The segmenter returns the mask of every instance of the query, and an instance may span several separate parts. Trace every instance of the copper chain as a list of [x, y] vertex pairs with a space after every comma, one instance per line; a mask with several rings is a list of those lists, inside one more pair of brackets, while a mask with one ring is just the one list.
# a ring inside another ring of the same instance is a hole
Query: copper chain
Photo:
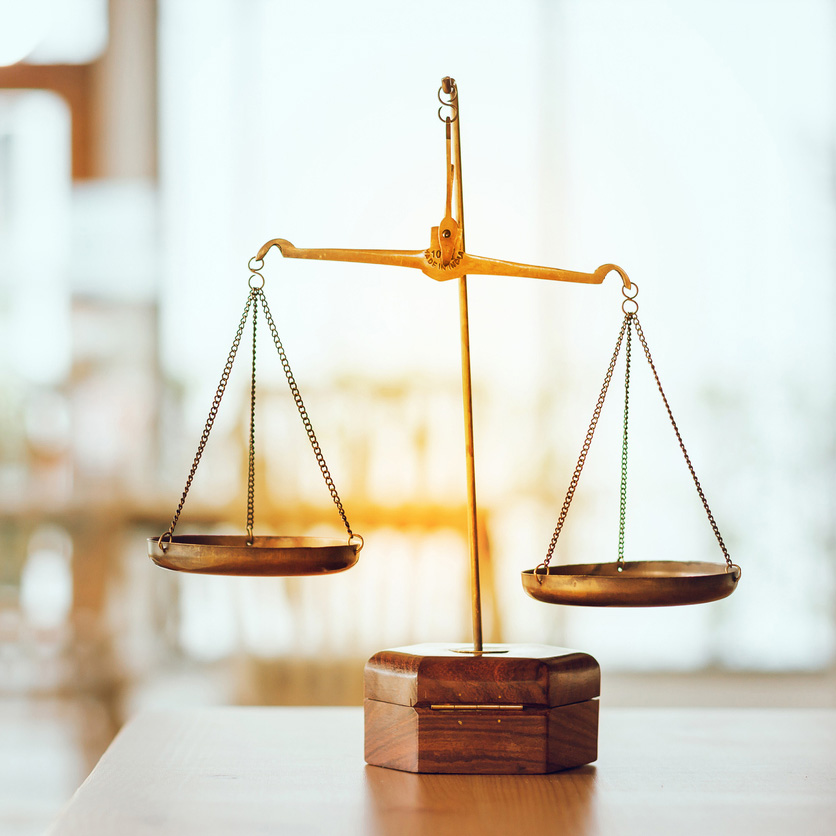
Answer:
[[576, 466], [559, 515], [558, 521], [550, 542], [545, 560], [537, 568], [543, 567], [546, 573], [575, 493], [598, 422], [628, 324], [628, 316], [625, 315], [617, 340], [591, 420], [581, 450]]
[[664, 404], [681, 450], [712, 529], [719, 546], [723, 554], [728, 568], [730, 569], [734, 566], [716, 522], [710, 508], [685, 446], [668, 401], [661, 384], [655, 365], [653, 361], [642, 329], [637, 316], [635, 322], [635, 328]]
[[168, 530], [158, 540], [159, 547], [165, 552], [170, 543], [205, 448], [230, 376], [231, 371], [251, 308], [253, 312], [253, 339], [251, 377], [247, 507], [247, 545], [253, 545], [255, 477], [255, 416], [256, 394], [256, 348], [258, 307], [260, 303], [281, 362], [293, 398], [327, 487], [350, 539], [357, 537], [362, 542], [360, 536], [353, 533], [309, 417], [262, 289], [263, 285], [251, 289], [214, 397], [182, 495]]
[[619, 511], [618, 564], [618, 570], [623, 572], [626, 516], [628, 459], [629, 396], [630, 384], [632, 319], [636, 313], [628, 313], [625, 315], [627, 322], [625, 350], [625, 385], [621, 467]]
[[247, 545], [253, 545], [254, 539], [254, 509], [255, 487], [255, 419], [256, 397], [256, 359], [257, 337], [258, 302], [261, 290], [253, 290], [253, 317], [252, 340], [251, 387], [250, 410], [250, 425], [248, 459], [247, 523]]
[[[663, 388], [637, 315], [638, 306], [633, 297], [627, 296], [623, 308], [625, 315], [583, 445], [544, 560], [534, 572], [538, 576], [546, 574], [580, 478], [621, 348], [626, 333], [625, 399], [623, 426], [620, 494], [618, 552], [618, 570], [622, 571], [624, 563], [624, 549], [626, 513], [628, 448], [629, 396], [631, 361], [631, 332], [634, 327], [641, 344], [696, 489], [716, 539], [729, 569], [734, 566], [694, 469]], [[631, 302], [634, 307], [629, 309], [624, 306]]]
[[251, 289], [229, 353], [200, 439], [195, 457], [186, 481], [184, 490], [168, 530], [159, 538], [158, 545], [165, 552], [167, 547], [163, 539], [168, 538], [167, 542], [171, 542], [174, 530], [177, 524], [216, 417], [223, 395], [225, 391], [250, 309], [254, 302], [256, 291]]
[[298, 387], [293, 375], [285, 352], [265, 298], [261, 290], [256, 290], [261, 298], [262, 307], [288, 383], [309, 440], [327, 487], [350, 539], [355, 537], [349, 523], [342, 503], [335, 486], [313, 428]]

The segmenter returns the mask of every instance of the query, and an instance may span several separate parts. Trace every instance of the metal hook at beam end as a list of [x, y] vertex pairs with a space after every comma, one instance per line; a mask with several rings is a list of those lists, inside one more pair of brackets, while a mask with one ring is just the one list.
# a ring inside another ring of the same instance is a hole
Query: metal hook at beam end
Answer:
[[610, 272], [614, 271], [618, 273], [622, 279], [623, 283], [625, 289], [631, 289], [631, 282], [626, 272], [620, 267], [614, 264], [606, 264], [599, 267], [594, 274], [598, 283], [602, 282]]
[[293, 245], [288, 241], [284, 239], [276, 238], [269, 241], [262, 246], [254, 258], [254, 260], [262, 262], [268, 251], [274, 246], [278, 248], [283, 256], [284, 254], [283, 246], [291, 249], [295, 249]]

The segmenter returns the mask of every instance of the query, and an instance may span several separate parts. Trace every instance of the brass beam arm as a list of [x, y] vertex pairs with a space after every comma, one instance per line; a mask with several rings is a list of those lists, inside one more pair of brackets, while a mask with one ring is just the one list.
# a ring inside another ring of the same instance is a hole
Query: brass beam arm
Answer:
[[410, 267], [422, 269], [424, 265], [424, 251], [414, 251], [374, 250], [352, 249], [322, 248], [298, 248], [285, 239], [276, 238], [269, 241], [262, 246], [254, 259], [261, 262], [271, 247], [276, 246], [284, 257], [288, 258], [365, 263], [395, 266]]
[[[602, 265], [593, 274], [519, 263], [471, 255], [462, 251], [446, 265], [441, 258], [436, 258], [432, 247], [423, 251], [376, 250], [321, 248], [298, 248], [285, 239], [276, 238], [269, 241], [260, 248], [254, 260], [262, 262], [268, 251], [275, 245], [284, 257], [304, 259], [363, 263], [414, 268], [418, 269], [434, 280], [443, 281], [460, 278], [467, 275], [497, 275], [591, 284], [600, 284], [610, 272], [615, 271], [621, 276], [625, 288], [630, 289], [631, 285], [629, 278], [623, 269], [613, 264]], [[437, 228], [433, 228], [432, 238], [437, 240]]]
[[631, 285], [629, 278], [624, 270], [615, 264], [606, 264], [599, 267], [592, 273], [587, 273], [504, 261], [476, 256], [465, 253], [462, 260], [463, 273], [470, 275], [497, 275], [591, 284], [600, 284], [610, 272], [615, 271], [621, 276], [625, 288], [630, 289]]

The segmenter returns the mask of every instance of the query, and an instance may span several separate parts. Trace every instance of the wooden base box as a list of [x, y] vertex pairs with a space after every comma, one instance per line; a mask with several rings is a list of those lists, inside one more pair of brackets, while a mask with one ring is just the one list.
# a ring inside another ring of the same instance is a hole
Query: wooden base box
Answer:
[[519, 774], [547, 773], [588, 764], [597, 759], [598, 697], [600, 693], [600, 668], [594, 658], [582, 652], [544, 645], [524, 644], [487, 645], [481, 656], [467, 651], [467, 646], [428, 643], [380, 651], [367, 662], [365, 672], [365, 759], [369, 764], [418, 773]]

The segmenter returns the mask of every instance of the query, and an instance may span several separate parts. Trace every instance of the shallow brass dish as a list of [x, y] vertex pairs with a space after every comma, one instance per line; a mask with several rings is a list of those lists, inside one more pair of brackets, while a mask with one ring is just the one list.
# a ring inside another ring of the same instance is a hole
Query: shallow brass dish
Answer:
[[731, 594], [735, 589], [741, 574], [739, 566], [705, 562], [653, 561], [637, 561], [623, 563], [623, 572], [618, 572], [618, 563], [572, 564], [549, 566], [547, 572], [532, 570], [522, 572], [523, 587], [532, 598], [548, 603], [587, 606], [640, 607], [669, 606], [704, 603], [721, 599]]
[[147, 554], [159, 566], [176, 571], [206, 574], [254, 576], [295, 576], [329, 574], [343, 571], [356, 564], [362, 542], [348, 543], [344, 540], [307, 537], [277, 536], [255, 536], [252, 545], [247, 545], [247, 537], [243, 535], [175, 535], [162, 551], [158, 538], [147, 539]]

